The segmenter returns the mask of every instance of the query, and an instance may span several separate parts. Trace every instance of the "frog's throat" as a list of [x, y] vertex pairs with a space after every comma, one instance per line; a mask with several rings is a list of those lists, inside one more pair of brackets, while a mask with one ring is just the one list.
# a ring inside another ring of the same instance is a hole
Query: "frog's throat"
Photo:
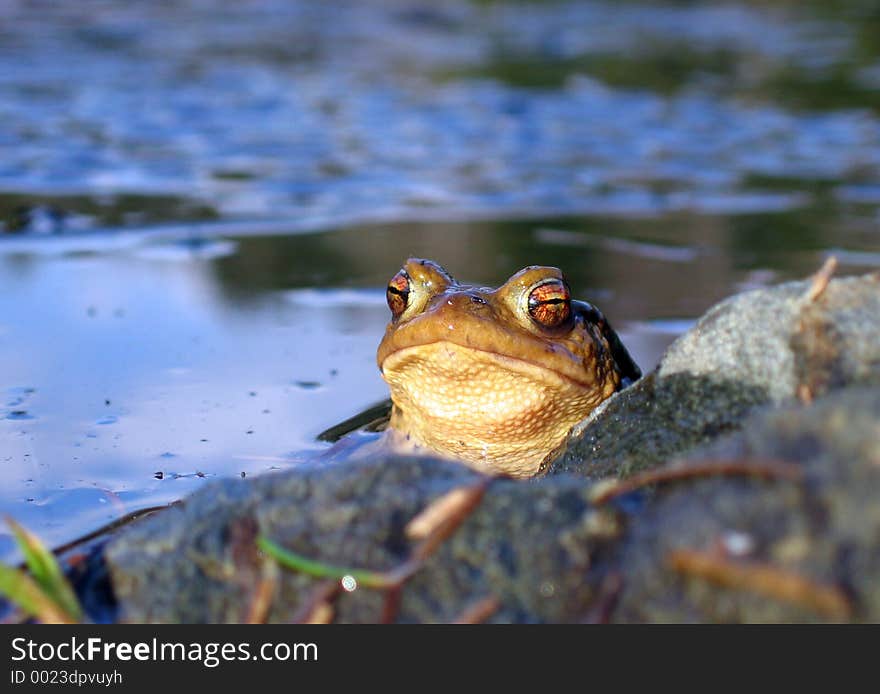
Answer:
[[535, 475], [546, 456], [563, 442], [571, 428], [614, 391], [619, 384], [613, 370], [606, 379], [599, 378], [588, 384], [577, 382], [548, 368], [520, 359], [462, 346], [445, 340], [434, 343], [400, 349], [388, 355], [383, 363], [383, 375], [390, 387], [396, 409], [390, 425], [427, 448], [445, 456], [457, 458], [478, 468], [520, 476]]

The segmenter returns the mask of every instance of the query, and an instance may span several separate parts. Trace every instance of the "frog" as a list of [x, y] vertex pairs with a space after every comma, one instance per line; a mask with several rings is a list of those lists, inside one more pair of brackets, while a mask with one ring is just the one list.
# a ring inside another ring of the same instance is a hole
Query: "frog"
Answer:
[[486, 474], [526, 479], [541, 474], [563, 446], [572, 428], [612, 395], [640, 378], [642, 372], [602, 312], [589, 302], [573, 299], [569, 285], [559, 268], [539, 265], [524, 267], [495, 289], [461, 283], [433, 260], [410, 258], [389, 282], [385, 294], [391, 317], [377, 350], [377, 366], [391, 393], [391, 408], [386, 435], [416, 450], [456, 460]]

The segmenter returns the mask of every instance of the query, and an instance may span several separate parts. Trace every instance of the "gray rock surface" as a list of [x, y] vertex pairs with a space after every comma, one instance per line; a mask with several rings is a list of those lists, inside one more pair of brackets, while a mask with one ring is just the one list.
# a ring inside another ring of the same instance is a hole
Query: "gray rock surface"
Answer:
[[[403, 563], [413, 546], [404, 536], [404, 525], [435, 498], [455, 487], [471, 485], [480, 477], [457, 463], [427, 459], [392, 458], [285, 472], [250, 481], [227, 481], [211, 485], [179, 506], [139, 522], [111, 541], [105, 552], [123, 622], [237, 622], [245, 619], [259, 573], [254, 555], [233, 538], [259, 531], [292, 551], [335, 565], [384, 571]], [[398, 617], [400, 621], [451, 621], [474, 601], [493, 595], [503, 604], [495, 618], [504, 621], [565, 621], [587, 613], [603, 573], [600, 555], [621, 530], [615, 512], [591, 510], [582, 480], [562, 477], [537, 484], [500, 480], [493, 482], [479, 508], [404, 587]], [[317, 588], [318, 580], [285, 569], [272, 608], [269, 621], [291, 621]], [[361, 588], [337, 600], [337, 620], [379, 622], [385, 595], [380, 592]]]

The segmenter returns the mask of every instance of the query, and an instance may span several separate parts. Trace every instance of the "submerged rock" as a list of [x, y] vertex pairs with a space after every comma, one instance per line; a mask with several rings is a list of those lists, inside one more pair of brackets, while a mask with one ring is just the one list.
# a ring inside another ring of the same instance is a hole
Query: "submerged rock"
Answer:
[[[498, 600], [491, 620], [563, 622], [597, 618], [624, 621], [782, 621], [820, 619], [880, 619], [880, 503], [880, 280], [871, 276], [833, 281], [816, 297], [807, 281], [740, 295], [720, 304], [671, 347], [657, 371], [611, 399], [580, 428], [550, 476], [530, 481], [493, 480], [475, 511], [404, 586], [394, 617], [400, 621], [450, 621], [481, 598]], [[246, 620], [268, 565], [253, 544], [258, 533], [299, 554], [335, 565], [384, 571], [402, 565], [415, 547], [404, 531], [409, 520], [450, 489], [474, 485], [482, 477], [462, 465], [438, 460], [388, 456], [377, 460], [306, 466], [252, 480], [231, 480], [210, 485], [175, 508], [133, 524], [108, 542], [104, 556], [122, 621], [221, 622]], [[281, 569], [266, 619], [289, 622], [312, 600], [321, 581]], [[379, 621], [386, 606], [387, 593], [363, 587], [334, 601], [338, 621]], [[757, 464], [787, 470], [783, 478], [710, 469], [682, 474], [658, 467], [674, 456], [680, 465]], [[636, 489], [607, 501], [599, 477], [630, 477]], [[650, 469], [680, 481], [660, 483], [653, 494], [634, 473]]]

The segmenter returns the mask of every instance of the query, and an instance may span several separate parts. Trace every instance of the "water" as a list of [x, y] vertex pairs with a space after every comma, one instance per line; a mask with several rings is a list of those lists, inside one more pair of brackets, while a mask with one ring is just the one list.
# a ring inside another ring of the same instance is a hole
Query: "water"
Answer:
[[[0, 507], [53, 544], [68, 541], [131, 511], [180, 498], [213, 479], [285, 468], [321, 448], [315, 434], [387, 395], [375, 364], [375, 350], [387, 319], [383, 286], [409, 255], [433, 258], [464, 281], [494, 285], [529, 263], [563, 268], [576, 295], [594, 302], [608, 315], [645, 371], [654, 366], [668, 343], [713, 303], [736, 291], [805, 276], [833, 251], [847, 273], [880, 268], [880, 123], [876, 95], [880, 80], [880, 31], [869, 4], [691, 4], [572, 2], [219, 2], [139, 3], [107, 0], [77, 3], [0, 3], [0, 225]], [[10, 537], [0, 534], [0, 558], [13, 556]]]

